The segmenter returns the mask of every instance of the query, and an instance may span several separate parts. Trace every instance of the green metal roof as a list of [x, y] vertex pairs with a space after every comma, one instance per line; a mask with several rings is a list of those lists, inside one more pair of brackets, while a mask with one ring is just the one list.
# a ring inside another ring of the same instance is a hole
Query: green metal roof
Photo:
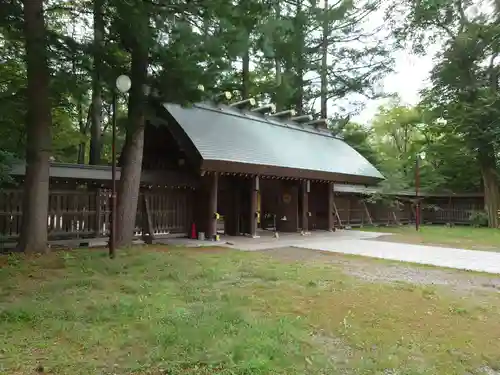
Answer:
[[197, 104], [188, 108], [175, 104], [164, 104], [164, 106], [190, 139], [198, 151], [204, 161], [219, 161], [231, 163], [240, 163], [266, 167], [265, 171], [270, 171], [274, 168], [285, 168], [313, 172], [320, 172], [334, 182], [342, 176], [345, 182], [352, 180], [349, 176], [369, 182], [377, 181], [384, 178], [376, 168], [355, 150], [343, 141], [332, 136], [330, 132], [323, 130], [316, 130], [312, 127], [240, 110], [227, 106], [214, 106], [207, 104]]

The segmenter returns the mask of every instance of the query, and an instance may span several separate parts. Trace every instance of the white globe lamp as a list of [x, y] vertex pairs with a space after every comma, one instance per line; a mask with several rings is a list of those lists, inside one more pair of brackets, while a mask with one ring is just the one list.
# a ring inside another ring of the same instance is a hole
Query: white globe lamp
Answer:
[[131, 86], [131, 79], [126, 75], [120, 75], [116, 80], [116, 88], [117, 88], [119, 92], [124, 93], [128, 92], [130, 90]]

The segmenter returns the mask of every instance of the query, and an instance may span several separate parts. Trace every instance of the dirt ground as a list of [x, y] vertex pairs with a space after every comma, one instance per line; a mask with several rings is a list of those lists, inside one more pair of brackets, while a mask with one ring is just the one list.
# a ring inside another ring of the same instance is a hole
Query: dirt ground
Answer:
[[428, 285], [443, 286], [458, 292], [479, 292], [479, 291], [500, 293], [500, 276], [490, 275], [450, 269], [424, 266], [399, 262], [351, 256], [335, 253], [289, 247], [264, 251], [268, 254], [287, 262], [297, 262], [324, 263], [341, 266], [344, 273], [367, 281], [392, 283], [397, 282], [405, 282], [420, 285]]

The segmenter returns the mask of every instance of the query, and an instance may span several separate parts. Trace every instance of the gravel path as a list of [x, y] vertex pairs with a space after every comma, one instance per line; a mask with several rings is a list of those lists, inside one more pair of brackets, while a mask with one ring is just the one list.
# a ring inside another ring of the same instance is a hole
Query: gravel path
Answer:
[[345, 273], [368, 281], [379, 282], [406, 282], [421, 285], [441, 285], [446, 286], [456, 291], [484, 291], [500, 293], [500, 276], [493, 275], [491, 276], [465, 271], [427, 267], [400, 262], [387, 261], [360, 257], [345, 256], [340, 254], [323, 251], [303, 249], [291, 247], [268, 250], [264, 252], [287, 262], [316, 263], [329, 263], [333, 265], [340, 265]]

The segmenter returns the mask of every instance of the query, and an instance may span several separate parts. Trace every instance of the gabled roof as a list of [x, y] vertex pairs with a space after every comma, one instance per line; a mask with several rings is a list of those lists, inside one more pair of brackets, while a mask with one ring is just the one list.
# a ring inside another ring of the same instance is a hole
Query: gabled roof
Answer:
[[241, 172], [326, 180], [343, 182], [364, 183], [368, 184], [380, 181], [383, 177], [378, 170], [356, 151], [343, 141], [334, 137], [327, 131], [315, 130], [313, 127], [280, 120], [246, 111], [241, 111], [228, 106], [214, 106], [207, 104], [197, 104], [189, 108], [174, 104], [163, 104], [166, 109], [182, 129], [194, 145], [202, 159], [202, 169], [226, 172]]

